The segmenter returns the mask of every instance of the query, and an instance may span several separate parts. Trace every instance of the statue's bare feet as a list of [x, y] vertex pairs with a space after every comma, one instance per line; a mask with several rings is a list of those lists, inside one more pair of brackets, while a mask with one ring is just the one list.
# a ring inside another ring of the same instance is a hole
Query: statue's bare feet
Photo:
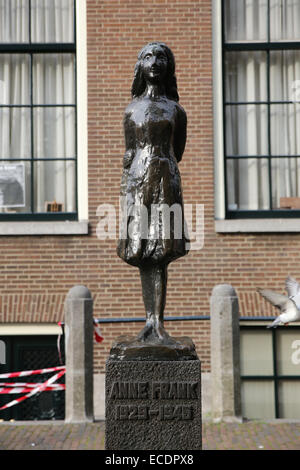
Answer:
[[161, 343], [162, 342], [169, 342], [171, 338], [170, 337], [164, 328], [163, 324], [160, 320], [156, 320], [154, 326], [155, 332]]
[[175, 342], [169, 335], [164, 328], [162, 321], [159, 320], [152, 317], [146, 321], [146, 326], [139, 332], [137, 339], [143, 342], [153, 342], [169, 344]]
[[146, 324], [142, 330], [139, 333], [137, 337], [138, 341], [146, 342], [147, 341], [151, 341], [153, 336], [153, 332], [154, 326], [152, 321], [147, 319]]

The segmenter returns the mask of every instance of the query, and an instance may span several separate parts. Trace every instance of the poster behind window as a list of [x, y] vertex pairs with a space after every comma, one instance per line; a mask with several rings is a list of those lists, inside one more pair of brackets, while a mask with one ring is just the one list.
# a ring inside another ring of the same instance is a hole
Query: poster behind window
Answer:
[[25, 174], [24, 163], [10, 164], [0, 164], [0, 208], [25, 207]]

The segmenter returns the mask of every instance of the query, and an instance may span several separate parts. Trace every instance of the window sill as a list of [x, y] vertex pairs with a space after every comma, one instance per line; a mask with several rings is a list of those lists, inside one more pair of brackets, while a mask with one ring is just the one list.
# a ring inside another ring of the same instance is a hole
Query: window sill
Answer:
[[239, 219], [215, 220], [215, 231], [219, 233], [279, 233], [296, 232], [300, 233], [300, 219], [279, 218], [267, 219], [262, 218], [260, 219]]
[[88, 221], [61, 221], [37, 222], [33, 221], [23, 222], [14, 221], [16, 222], [0, 222], [0, 236], [19, 236], [23, 235], [25, 236], [52, 235], [87, 235], [89, 227], [88, 226]]

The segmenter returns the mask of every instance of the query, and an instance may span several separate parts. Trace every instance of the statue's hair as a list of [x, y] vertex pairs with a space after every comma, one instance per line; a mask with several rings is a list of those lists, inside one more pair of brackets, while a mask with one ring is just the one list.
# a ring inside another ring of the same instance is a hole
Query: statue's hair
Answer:
[[165, 79], [165, 84], [166, 94], [168, 98], [179, 102], [179, 98], [177, 90], [177, 82], [175, 72], [175, 61], [173, 53], [167, 45], [161, 42], [151, 42], [144, 46], [141, 50], [138, 55], [138, 60], [135, 66], [134, 73], [134, 77], [131, 90], [132, 96], [134, 98], [141, 96], [145, 90], [146, 86], [146, 82], [143, 75], [141, 65], [142, 60], [145, 52], [148, 47], [153, 45], [160, 46], [164, 51], [167, 57], [168, 63], [167, 67], [167, 71]]

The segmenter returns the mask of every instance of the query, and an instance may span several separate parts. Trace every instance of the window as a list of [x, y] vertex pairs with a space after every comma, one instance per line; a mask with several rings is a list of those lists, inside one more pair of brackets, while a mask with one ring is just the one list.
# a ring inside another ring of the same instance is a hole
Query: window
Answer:
[[223, 143], [225, 187], [225, 218], [278, 217], [300, 217], [300, 30], [300, 0], [223, 0], [223, 25]]
[[77, 182], [76, 94], [76, 48], [75, 9], [74, 0], [0, 0], [0, 191], [0, 222], [6, 220], [77, 220]]
[[300, 405], [299, 401], [300, 385], [300, 353], [299, 326], [279, 327], [275, 329], [268, 329], [264, 326], [256, 325], [241, 325], [240, 335], [241, 351], [241, 382], [242, 412], [244, 417], [251, 419], [270, 419], [277, 418], [300, 419]]

